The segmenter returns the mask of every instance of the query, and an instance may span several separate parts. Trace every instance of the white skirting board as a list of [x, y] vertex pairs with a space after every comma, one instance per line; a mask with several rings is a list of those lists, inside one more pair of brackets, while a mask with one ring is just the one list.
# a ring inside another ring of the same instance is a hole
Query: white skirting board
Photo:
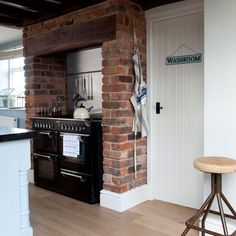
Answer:
[[136, 188], [124, 193], [114, 193], [110, 191], [104, 190], [101, 191], [100, 198], [100, 205], [103, 207], [111, 209], [115, 211], [122, 212], [123, 212], [143, 202], [151, 199], [151, 193], [150, 188], [147, 186], [149, 185], [146, 185]]
[[[205, 223], [206, 229], [217, 232], [223, 234], [223, 230], [221, 221], [219, 217], [214, 215], [210, 214], [209, 215], [207, 218]], [[228, 231], [229, 235], [231, 235], [236, 229], [236, 225], [235, 220], [229, 219], [226, 218]], [[206, 236], [211, 236], [208, 234], [206, 234]], [[199, 235], [201, 235], [200, 233]]]

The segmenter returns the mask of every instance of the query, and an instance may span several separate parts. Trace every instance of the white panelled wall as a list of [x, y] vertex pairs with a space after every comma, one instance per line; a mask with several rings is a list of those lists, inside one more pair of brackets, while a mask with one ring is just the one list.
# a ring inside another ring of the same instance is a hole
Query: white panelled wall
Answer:
[[[203, 174], [193, 168], [193, 162], [196, 156], [203, 155], [203, 66], [203, 62], [194, 64], [176, 65], [166, 66], [165, 61], [166, 57], [172, 55], [186, 55], [195, 53], [196, 51], [204, 54], [203, 45], [203, 0], [188, 0], [151, 9], [146, 12], [147, 22], [147, 35], [148, 61], [147, 61], [149, 93], [149, 106], [150, 134], [148, 138], [148, 157], [149, 183], [152, 188], [152, 198], [192, 207], [198, 207], [202, 204], [203, 190]], [[155, 114], [155, 102], [160, 102], [163, 109], [159, 114]], [[180, 47], [183, 43], [186, 47]]]
[[[204, 93], [205, 99], [204, 111], [205, 115], [204, 122], [205, 126], [204, 141], [204, 155], [211, 155], [228, 156], [236, 159], [236, 61], [235, 57], [236, 49], [236, 0], [205, 0], [204, 5], [204, 20], [205, 34], [204, 38], [205, 48], [205, 73], [204, 77], [205, 85]], [[223, 191], [236, 210], [236, 174], [223, 175]], [[204, 195], [206, 196], [209, 192], [210, 186], [210, 180], [209, 176], [205, 175]], [[214, 223], [213, 218], [210, 223]], [[220, 224], [219, 220], [216, 224]]]
[[[236, 159], [236, 61], [235, 57], [236, 49], [236, 0], [204, 0], [204, 155], [210, 155], [227, 156]], [[153, 31], [154, 22], [158, 20], [157, 16], [163, 20], [170, 17], [171, 13], [174, 20], [174, 17], [181, 15], [183, 11], [188, 11], [191, 15], [191, 11], [196, 12], [201, 5], [202, 1], [196, 0], [186, 0], [177, 3], [155, 8], [146, 12], [147, 20], [147, 27], [148, 59], [147, 64], [150, 94], [149, 97], [149, 114], [150, 124], [155, 131], [155, 123], [157, 118], [155, 114], [155, 99], [154, 80], [158, 72], [153, 69], [156, 62], [153, 56], [156, 51], [151, 49], [155, 39]], [[148, 156], [149, 168], [149, 183], [152, 189], [152, 197], [155, 197], [155, 189], [159, 187], [155, 185], [155, 173], [156, 155], [157, 153], [155, 144], [156, 140], [152, 131], [149, 140]], [[223, 191], [236, 210], [236, 174], [223, 175]], [[206, 223], [210, 229], [215, 230], [222, 228], [220, 220], [212, 217], [209, 217]], [[205, 199], [210, 191], [210, 175], [204, 175], [203, 192], [203, 199]], [[229, 231], [236, 230], [236, 225], [230, 222], [229, 227]]]

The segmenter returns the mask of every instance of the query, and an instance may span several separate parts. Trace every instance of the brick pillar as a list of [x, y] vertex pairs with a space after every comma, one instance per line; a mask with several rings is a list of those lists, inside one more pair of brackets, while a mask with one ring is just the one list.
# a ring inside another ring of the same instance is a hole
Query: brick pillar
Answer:
[[[144, 12], [136, 5], [128, 1], [120, 1], [119, 12], [117, 16], [117, 39], [112, 41], [103, 43], [102, 47], [103, 65], [103, 113], [103, 146], [104, 150], [103, 154], [104, 158], [103, 164], [104, 166], [104, 189], [114, 192], [121, 193], [138, 186], [145, 184], [147, 180], [146, 149], [146, 139], [141, 139], [139, 134], [137, 141], [137, 179], [135, 179], [134, 172], [134, 164], [133, 160], [134, 154], [134, 143], [132, 131], [133, 109], [130, 100], [132, 94], [134, 82], [134, 74], [132, 61], [133, 39], [133, 30], [135, 26], [139, 47], [141, 54], [141, 61], [145, 62], [145, 21]], [[145, 75], [145, 63], [143, 63], [144, 77]]]

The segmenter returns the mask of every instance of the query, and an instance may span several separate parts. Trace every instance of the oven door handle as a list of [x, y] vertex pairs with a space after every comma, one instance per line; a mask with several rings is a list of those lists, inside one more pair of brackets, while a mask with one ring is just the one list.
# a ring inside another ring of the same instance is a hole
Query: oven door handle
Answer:
[[61, 171], [62, 176], [69, 176], [74, 177], [80, 179], [81, 182], [85, 182], [86, 180], [86, 178], [84, 178], [80, 175], [78, 175], [70, 173], [63, 171]]
[[39, 158], [40, 157], [48, 159], [49, 161], [53, 161], [51, 156], [47, 155], [40, 154], [36, 153], [33, 153], [35, 157], [35, 158]]
[[90, 134], [86, 134], [76, 133], [70, 133], [66, 132], [65, 134], [65, 132], [61, 132], [60, 135], [60, 136], [64, 137], [63, 136], [68, 134], [69, 135], [81, 136], [88, 137], [90, 136]]
[[51, 134], [52, 133], [48, 132], [39, 131], [39, 135], [40, 134], [51, 136]]

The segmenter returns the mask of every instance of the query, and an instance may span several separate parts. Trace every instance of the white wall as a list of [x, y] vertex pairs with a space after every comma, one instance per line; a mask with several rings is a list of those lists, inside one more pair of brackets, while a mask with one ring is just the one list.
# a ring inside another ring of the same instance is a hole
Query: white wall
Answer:
[[[204, 154], [207, 155], [228, 156], [236, 159], [236, 61], [235, 57], [236, 49], [236, 0], [205, 0], [204, 6], [205, 28], [205, 113]], [[231, 174], [223, 176], [223, 189], [226, 195], [236, 210], [236, 174]], [[205, 198], [209, 191], [210, 185], [209, 176], [205, 176]]]
[[[93, 71], [102, 70], [102, 52], [101, 48], [93, 48], [95, 49], [82, 50], [77, 52], [71, 53], [67, 55], [67, 74], [71, 74], [85, 72]], [[91, 111], [91, 113], [102, 113], [102, 74], [103, 73], [99, 72], [98, 73], [86, 74], [83, 76], [91, 76], [92, 74], [93, 80], [93, 96], [94, 96], [93, 100], [88, 101], [83, 103], [87, 107], [93, 106], [94, 107]], [[68, 97], [69, 101], [72, 101], [73, 95], [75, 92], [75, 84], [74, 82], [75, 76], [69, 76], [67, 77], [68, 83], [68, 93], [69, 91]], [[73, 102], [72, 102], [70, 103], [69, 104], [69, 111], [73, 110]]]
[[102, 68], [102, 54], [101, 48], [96, 48], [92, 49], [82, 50], [77, 52], [71, 53], [67, 55], [67, 73], [75, 73], [84, 72], [92, 70], [101, 70]]

